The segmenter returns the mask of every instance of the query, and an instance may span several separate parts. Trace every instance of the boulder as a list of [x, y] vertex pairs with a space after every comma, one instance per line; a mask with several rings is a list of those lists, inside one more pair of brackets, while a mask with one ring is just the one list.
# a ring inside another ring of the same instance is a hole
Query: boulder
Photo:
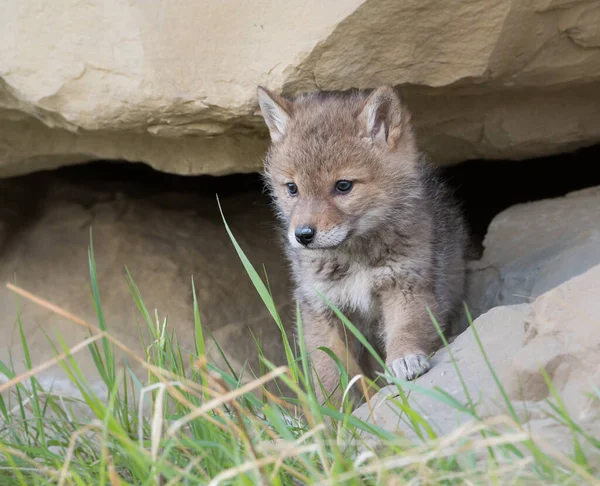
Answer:
[[[19, 315], [34, 366], [44, 363], [56, 354], [48, 339], [58, 343], [57, 335], [61, 336], [70, 347], [89, 337], [88, 330], [9, 291], [4, 285], [9, 281], [94, 325], [99, 325], [92, 300], [88, 260], [91, 228], [101, 298], [108, 332], [142, 358], [146, 355], [140, 336], [148, 347], [152, 342], [151, 333], [128, 288], [125, 265], [129, 270], [140, 291], [155, 326], [161, 327], [166, 319], [166, 332], [176, 334], [185, 364], [194, 353], [194, 328], [192, 282], [193, 277], [206, 339], [206, 350], [209, 361], [223, 369], [229, 369], [214, 342], [220, 345], [233, 369], [247, 380], [260, 373], [257, 341], [268, 359], [278, 365], [286, 363], [280, 332], [250, 281], [227, 234], [214, 197], [150, 189], [141, 181], [126, 189], [113, 187], [99, 177], [90, 184], [74, 183], [41, 173], [35, 180], [31, 177], [0, 181], [0, 190], [5, 198], [0, 216], [0, 270], [0, 360], [8, 364], [11, 359], [18, 373], [26, 368], [17, 319]], [[282, 317], [289, 323], [293, 314], [289, 292], [287, 266], [273, 237], [273, 217], [269, 206], [260, 192], [246, 192], [237, 196], [221, 196], [223, 210], [232, 231], [254, 265], [261, 273], [264, 266]], [[57, 365], [38, 375], [43, 386], [65, 396], [78, 394]], [[76, 354], [77, 363], [88, 380], [102, 394], [104, 390], [89, 352], [85, 348]], [[143, 382], [148, 373], [129, 355], [127, 362]], [[122, 352], [116, 349], [119, 370], [125, 366]]]
[[363, 88], [386, 83], [403, 87], [423, 146], [437, 164], [449, 164], [473, 158], [504, 158], [519, 159], [571, 150], [600, 141], [600, 39], [597, 26], [600, 21], [600, 5], [592, 0], [489, 1], [355, 0], [269, 2], [264, 0], [223, 2], [180, 0], [169, 2], [67, 1], [58, 8], [47, 0], [22, 0], [0, 4], [0, 177], [96, 159], [120, 159], [145, 162], [162, 171], [181, 174], [221, 174], [256, 171], [267, 144], [267, 132], [257, 110], [256, 85], [262, 84], [291, 95], [303, 90]]
[[600, 186], [569, 193], [561, 198], [547, 199], [513, 206], [497, 215], [490, 224], [484, 242], [484, 251], [482, 259], [471, 264], [469, 269], [470, 292], [469, 303], [474, 316], [498, 306], [532, 302], [545, 292], [600, 263]]
[[[543, 370], [551, 381], [565, 409], [574, 422], [593, 438], [600, 434], [600, 398], [597, 386], [600, 375], [600, 301], [595, 297], [600, 283], [600, 264], [540, 296], [532, 303], [496, 307], [481, 316], [473, 323], [490, 363], [489, 367], [478, 345], [472, 327], [460, 335], [449, 347], [438, 352], [433, 358], [430, 372], [418, 379], [417, 384], [428, 389], [441, 388], [462, 404], [472, 403], [478, 416], [484, 420], [501, 415], [511, 417], [511, 412], [490, 370], [496, 373], [519, 420], [543, 444], [549, 444], [567, 454], [574, 453], [572, 431], [552, 418], [553, 412], [547, 401], [558, 404], [547, 384]], [[447, 435], [461, 425], [474, 420], [471, 414], [461, 411], [418, 391], [412, 391], [408, 402], [430, 422], [438, 434]], [[356, 416], [370, 420], [383, 427], [415, 438], [414, 431], [400, 420], [400, 409], [395, 403], [398, 393], [395, 387], [389, 386], [377, 394], [370, 408], [365, 404], [355, 411]], [[451, 358], [455, 360], [462, 376], [462, 383]]]
[[[478, 345], [472, 330], [468, 329], [456, 338], [447, 349], [440, 350], [431, 359], [432, 369], [425, 375], [417, 379], [414, 383], [429, 389], [440, 387], [454, 397], [462, 404], [468, 403], [467, 393], [479, 408], [478, 412], [483, 416], [481, 408], [485, 408], [485, 414], [504, 413], [505, 409], [499, 397], [498, 389]], [[524, 321], [530, 309], [528, 304], [494, 308], [474, 321], [474, 325], [493, 368], [502, 377], [506, 364], [521, 350], [524, 333]], [[399, 396], [396, 386], [387, 386], [376, 395], [370, 409], [365, 404], [355, 411], [355, 415], [370, 420], [386, 429], [398, 431], [413, 438], [417, 437], [407, 425], [405, 420], [400, 419], [399, 409], [394, 402]], [[472, 420], [472, 416], [417, 392], [412, 392], [409, 398], [410, 405], [429, 421], [439, 435], [448, 434], [461, 424]], [[452, 357], [456, 360], [467, 389], [466, 393], [452, 362]]]

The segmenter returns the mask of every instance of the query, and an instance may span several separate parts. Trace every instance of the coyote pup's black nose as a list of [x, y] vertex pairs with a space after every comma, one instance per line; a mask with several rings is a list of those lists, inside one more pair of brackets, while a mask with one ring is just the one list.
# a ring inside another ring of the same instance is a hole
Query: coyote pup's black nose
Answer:
[[305, 246], [309, 244], [314, 238], [316, 232], [314, 228], [307, 226], [300, 226], [295, 229], [295, 236], [298, 242]]

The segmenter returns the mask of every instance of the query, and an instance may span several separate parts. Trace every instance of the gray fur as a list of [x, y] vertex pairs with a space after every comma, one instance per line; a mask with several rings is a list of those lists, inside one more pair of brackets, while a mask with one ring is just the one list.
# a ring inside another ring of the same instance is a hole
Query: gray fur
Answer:
[[[409, 380], [430, 369], [426, 357], [440, 346], [439, 336], [427, 313], [428, 306], [443, 329], [447, 330], [459, 314], [465, 294], [465, 260], [467, 255], [468, 237], [461, 211], [435, 170], [418, 150], [410, 121], [410, 113], [395, 90], [383, 87], [376, 90], [331, 93], [315, 92], [290, 100], [261, 89], [261, 98], [271, 112], [281, 110], [277, 120], [267, 120], [269, 127], [278, 122], [277, 133], [265, 161], [265, 179], [275, 202], [296, 287], [295, 295], [299, 302], [309, 351], [327, 345], [344, 360], [350, 372], [372, 376], [375, 370], [361, 346], [341, 324], [318, 294], [322, 294], [348, 317], [383, 355], [392, 373]], [[332, 361], [317, 351], [313, 356], [315, 367], [329, 394], [337, 384], [337, 371]], [[305, 247], [294, 240], [294, 227], [309, 224], [316, 228], [316, 239]], [[348, 195], [337, 194], [334, 189], [336, 180], [351, 177], [357, 181]], [[288, 181], [298, 185], [298, 194], [290, 197], [285, 186]]]

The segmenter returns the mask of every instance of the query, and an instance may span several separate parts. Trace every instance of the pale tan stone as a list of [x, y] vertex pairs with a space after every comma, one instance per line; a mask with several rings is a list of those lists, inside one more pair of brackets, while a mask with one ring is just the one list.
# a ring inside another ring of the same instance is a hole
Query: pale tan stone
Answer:
[[66, 0], [58, 6], [48, 0], [5, 1], [0, 3], [0, 177], [98, 158], [120, 158], [145, 161], [166, 172], [188, 174], [245, 172], [259, 169], [268, 134], [257, 111], [256, 87], [259, 83], [292, 94], [305, 89], [342, 89], [388, 84], [403, 85], [424, 148], [438, 164], [449, 164], [471, 158], [520, 158], [556, 153], [600, 141], [600, 59], [597, 2], [582, 0], [491, 1], [373, 0], [213, 2], [188, 0], [140, 2]]
[[[458, 336], [448, 349], [440, 350], [432, 359], [433, 368], [415, 383], [429, 391], [439, 387], [461, 404], [468, 405], [470, 396], [476, 415], [487, 421], [504, 415], [507, 419], [499, 429], [505, 429], [512, 419], [512, 412], [494, 378], [491, 369], [495, 372], [520, 422], [544, 449], [549, 443], [553, 449], [568, 454], [573, 454], [573, 435], [569, 426], [563, 425], [549, 415], [554, 413], [547, 401], [557, 403], [545, 380], [542, 370], [546, 372], [570, 418], [592, 438], [600, 434], [600, 399], [597, 395], [597, 386], [600, 375], [600, 301], [596, 298], [600, 279], [600, 264], [581, 275], [577, 276], [537, 298], [533, 304], [523, 304], [496, 307], [479, 317], [473, 324], [480, 338], [490, 364], [486, 362], [471, 328]], [[460, 426], [475, 421], [473, 416], [419, 391], [412, 391], [409, 400], [410, 405], [422, 415], [441, 436], [450, 434]], [[354, 413], [391, 431], [400, 432], [412, 438], [417, 436], [405, 421], [400, 420], [401, 410], [392, 399], [399, 397], [396, 388], [389, 386], [377, 394], [370, 410], [365, 404]], [[595, 465], [599, 463], [600, 457], [586, 443], [582, 446]], [[372, 444], [373, 438], [365, 434], [365, 440]], [[456, 371], [452, 358], [456, 361], [461, 377]]]
[[592, 187], [570, 193], [560, 198], [542, 200], [513, 206], [495, 216], [488, 229], [484, 242], [484, 252], [481, 260], [471, 263], [469, 270], [470, 291], [469, 302], [474, 317], [494, 307], [532, 302], [539, 296], [600, 263], [600, 187]]

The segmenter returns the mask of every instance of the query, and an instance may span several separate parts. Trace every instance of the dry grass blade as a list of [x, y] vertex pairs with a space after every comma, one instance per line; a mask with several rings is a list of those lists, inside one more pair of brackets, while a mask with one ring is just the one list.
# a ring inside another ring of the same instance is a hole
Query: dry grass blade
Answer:
[[53, 358], [27, 371], [22, 373], [10, 380], [0, 385], [0, 393], [1, 393], [30, 378], [40, 373], [62, 361], [68, 357], [87, 347], [94, 342], [104, 337], [104, 333], [100, 331], [100, 333], [90, 337], [72, 347], [66, 352], [64, 352]]
[[162, 437], [163, 419], [163, 407], [165, 391], [165, 387], [160, 387], [154, 405], [154, 411], [151, 424], [151, 454], [153, 461], [157, 461], [161, 435]]
[[[490, 427], [484, 422], [470, 422], [458, 428], [453, 433], [438, 440], [437, 444], [431, 443], [417, 447], [400, 456], [393, 456], [369, 463], [358, 469], [339, 476], [334, 479], [325, 479], [321, 484], [339, 484], [339, 481], [345, 481], [353, 479], [358, 475], [369, 474], [379, 474], [385, 471], [415, 469], [423, 466], [433, 460], [455, 456], [460, 448], [461, 452], [488, 449], [490, 439], [470, 440], [466, 445], [462, 443], [464, 439], [475, 435], [481, 430]], [[530, 439], [528, 434], [522, 432], [492, 438], [494, 445], [512, 444]], [[362, 458], [363, 462], [369, 459], [378, 459], [378, 457], [370, 455]], [[505, 423], [504, 416], [502, 422]]]
[[[477, 476], [484, 478], [490, 475], [490, 471], [483, 467], [464, 472], [466, 471], [448, 473], [437, 477], [437, 481], [453, 481], [460, 480], [467, 484], [472, 484], [473, 479]], [[507, 478], [512, 473], [523, 473], [527, 467], [532, 465], [534, 462], [530, 456], [512, 463], [499, 466], [493, 471], [493, 476]]]
[[255, 461], [249, 461], [241, 464], [233, 468], [223, 471], [213, 478], [209, 485], [210, 486], [216, 486], [225, 480], [233, 478], [242, 473], [255, 469], [257, 470], [267, 465], [272, 464], [282, 459], [298, 456], [298, 455], [317, 451], [319, 446], [316, 444], [312, 444], [296, 448], [284, 449], [279, 455], [266, 457], [260, 459]]
[[108, 465], [109, 475], [110, 485], [113, 486], [121, 486], [122, 482], [120, 477], [114, 465], [112, 458], [112, 456], [109, 456], [109, 461]]
[[[46, 309], [59, 315], [70, 321], [95, 332], [96, 339], [106, 338], [115, 346], [132, 358], [147, 370], [153, 373], [155, 377], [165, 383], [169, 380], [180, 380], [183, 385], [200, 393], [208, 393], [215, 396], [220, 394], [214, 390], [206, 389], [197, 383], [162, 368], [157, 367], [149, 363], [130, 348], [124, 345], [110, 334], [102, 330], [98, 327], [48, 301], [12, 284], [8, 283], [6, 285], [8, 289]], [[4, 390], [0, 387], [0, 391]]]
[[[197, 467], [202, 460], [202, 457], [193, 457], [195, 458], [190, 458], [189, 463], [185, 468], [180, 476], [176, 476], [171, 479], [165, 486], [174, 486], [181, 483], [182, 477], [189, 474], [193, 469]], [[200, 472], [204, 473], [204, 479], [206, 480], [210, 479], [207, 473], [200, 468]]]
[[[143, 420], [144, 416], [143, 410], [145, 399], [146, 394], [156, 389], [160, 388], [164, 395], [165, 383], [161, 382], [144, 387], [140, 391], [140, 395], [138, 407], [138, 439], [140, 448], [144, 448], [143, 441], [143, 428], [144, 424]], [[168, 384], [171, 386], [181, 386], [181, 383], [177, 382], [173, 382]]]
[[191, 421], [205, 414], [209, 411], [222, 405], [238, 397], [250, 392], [259, 387], [285, 373], [289, 369], [283, 366], [275, 369], [261, 377], [241, 387], [209, 401], [175, 422], [168, 428], [168, 434], [172, 436], [180, 428]]
[[73, 456], [76, 443], [79, 437], [85, 433], [95, 428], [102, 429], [102, 423], [98, 420], [94, 420], [89, 424], [83, 427], [72, 434], [69, 442], [69, 446], [67, 452], [60, 474], [60, 477], [58, 482], [58, 486], [62, 486], [66, 480], [68, 473], [69, 466], [71, 462]]
[[31, 465], [31, 468], [21, 468], [21, 471], [26, 470], [34, 471], [39, 473], [45, 476], [49, 476], [56, 480], [59, 475], [59, 471], [43, 466], [42, 466], [30, 457], [21, 451], [8, 446], [0, 442], [0, 452], [2, 452], [2, 455], [10, 455], [18, 458]]
[[6, 287], [15, 293], [22, 296], [31, 301], [55, 313], [64, 317], [69, 320], [89, 329], [93, 330], [97, 332], [102, 332], [99, 328], [88, 323], [86, 321], [46, 300], [39, 297], [25, 290], [10, 283], [6, 283]]

